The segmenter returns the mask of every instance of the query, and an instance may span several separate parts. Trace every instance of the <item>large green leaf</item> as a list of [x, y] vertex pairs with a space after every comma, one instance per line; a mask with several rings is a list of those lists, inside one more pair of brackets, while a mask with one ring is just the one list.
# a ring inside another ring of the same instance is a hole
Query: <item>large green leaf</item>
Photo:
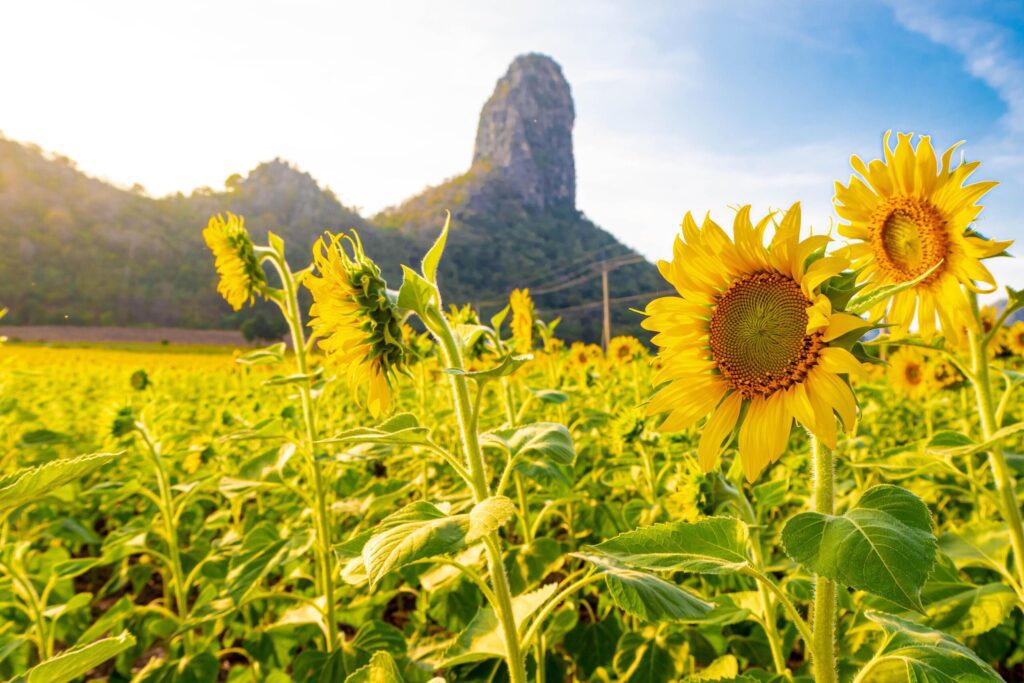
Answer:
[[408, 413], [400, 413], [393, 416], [384, 422], [374, 427], [362, 427], [354, 428], [318, 442], [323, 443], [373, 444], [380, 445], [402, 445], [423, 444], [427, 442], [429, 434], [429, 428], [420, 425], [415, 415]]
[[117, 636], [105, 638], [84, 646], [67, 650], [33, 667], [22, 680], [32, 683], [66, 683], [85, 675], [89, 671], [135, 645], [136, 639], [126, 631]]
[[666, 621], [688, 621], [699, 620], [714, 609], [714, 605], [674, 584], [652, 574], [622, 566], [604, 557], [577, 553], [576, 556], [595, 564], [603, 574], [609, 593], [616, 604], [627, 613], [649, 622]]
[[[445, 654], [443, 666], [447, 668], [455, 665], [488, 659], [507, 657], [502, 627], [492, 607], [487, 606], [481, 608], [471, 622], [452, 644]], [[546, 603], [556, 590], [557, 584], [549, 583], [531, 592], [522, 594], [512, 599], [513, 612], [517, 630], [521, 630], [525, 622]]]
[[372, 587], [386, 574], [418, 560], [458, 551], [502, 526], [515, 514], [515, 506], [508, 497], [496, 496], [480, 502], [466, 514], [450, 515], [430, 502], [418, 501], [390, 515], [379, 524], [378, 531], [362, 545], [361, 554]]
[[459, 550], [463, 547], [470, 525], [469, 515], [449, 515], [433, 504], [423, 501], [419, 501], [402, 509], [385, 519], [381, 526], [383, 530], [371, 537], [362, 548], [362, 555], [371, 587], [388, 573], [418, 560]]
[[862, 680], [882, 683], [910, 681], [917, 683], [998, 683], [1003, 680], [993, 669], [970, 650], [946, 634], [888, 614], [868, 611], [865, 616], [880, 625], [889, 636], [884, 646], [866, 666], [861, 673]]
[[782, 538], [787, 554], [814, 573], [834, 580], [841, 584], [874, 593], [906, 608], [924, 612], [921, 592], [935, 559], [937, 541], [931, 532], [932, 526], [927, 506], [909, 491], [890, 485], [880, 485], [869, 489], [855, 506], [841, 517], [814, 512], [801, 513], [790, 519], [783, 530]]
[[576, 457], [572, 438], [565, 426], [560, 424], [543, 422], [525, 425], [516, 428], [491, 431], [482, 435], [481, 444], [485, 446], [498, 447], [507, 451], [513, 459], [530, 455], [564, 465], [571, 465]]
[[57, 488], [80, 479], [96, 469], [108, 463], [119, 454], [115, 453], [100, 453], [71, 458], [58, 459], [39, 466], [23, 469], [9, 475], [0, 477], [0, 511], [20, 505], [43, 496]]
[[680, 522], [657, 524], [621, 534], [599, 544], [593, 548], [596, 552], [626, 565], [649, 570], [677, 570], [699, 573], [716, 574], [736, 572], [748, 566], [747, 546], [748, 540], [748, 528], [737, 519], [726, 517], [712, 517], [692, 523]]

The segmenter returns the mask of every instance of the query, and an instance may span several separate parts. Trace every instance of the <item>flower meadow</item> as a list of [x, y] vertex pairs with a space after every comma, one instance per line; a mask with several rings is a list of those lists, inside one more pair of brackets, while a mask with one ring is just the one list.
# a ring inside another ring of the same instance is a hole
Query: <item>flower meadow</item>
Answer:
[[756, 216], [747, 205], [699, 218], [686, 213], [661, 273], [672, 292], [636, 311], [649, 338], [613, 337], [606, 347], [560, 339], [557, 320], [540, 320], [527, 288], [512, 291], [507, 306], [489, 319], [461, 302], [443, 301], [438, 274], [448, 241], [460, 238], [447, 221], [420, 263], [406, 265], [401, 283], [388, 283], [355, 232], [324, 233], [305, 263], [289, 263], [279, 236], [250, 234], [241, 215], [215, 215], [203, 231], [223, 297], [235, 311], [261, 298], [275, 304], [290, 333], [286, 341], [262, 349], [67, 348], [7, 342], [0, 352], [0, 675], [17, 681], [233, 681], [401, 682], [964, 681], [1024, 680], [1024, 535], [1016, 480], [1022, 473], [1024, 354], [1024, 296], [1007, 286], [1001, 307], [986, 306], [978, 298], [1000, 290], [985, 263], [1011, 246], [974, 229], [991, 182], [972, 182], [978, 162], [954, 162], [956, 147], [937, 153], [927, 136], [885, 135], [881, 159], [851, 159], [852, 177], [835, 185], [836, 227], [821, 231], [805, 224], [799, 204]]

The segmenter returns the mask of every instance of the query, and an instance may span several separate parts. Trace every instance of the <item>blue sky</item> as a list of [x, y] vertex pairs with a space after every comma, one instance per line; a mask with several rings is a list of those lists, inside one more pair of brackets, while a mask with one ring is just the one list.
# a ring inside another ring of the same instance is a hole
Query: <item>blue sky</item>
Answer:
[[[591, 218], [651, 258], [668, 256], [681, 215], [688, 209], [729, 220], [732, 205], [751, 202], [758, 211], [803, 200], [807, 221], [825, 229], [831, 219], [832, 180], [848, 178], [850, 153], [876, 157], [886, 128], [931, 134], [940, 148], [965, 138], [965, 156], [984, 162], [976, 177], [1002, 181], [990, 195], [980, 228], [996, 237], [1024, 239], [1024, 4], [1018, 2], [469, 2], [344, 3], [296, 1], [152, 2], [43, 0], [0, 5], [0, 25], [8, 27], [0, 51], [0, 132], [75, 158], [83, 170], [126, 186], [138, 181], [155, 194], [221, 184], [228, 175], [278, 155], [293, 161], [352, 204], [372, 213], [468, 167], [479, 108], [512, 58], [521, 52], [543, 51], [562, 63], [577, 105], [576, 143], [579, 205]], [[1003, 259], [996, 268], [1004, 283], [1024, 287], [1024, 267]]]

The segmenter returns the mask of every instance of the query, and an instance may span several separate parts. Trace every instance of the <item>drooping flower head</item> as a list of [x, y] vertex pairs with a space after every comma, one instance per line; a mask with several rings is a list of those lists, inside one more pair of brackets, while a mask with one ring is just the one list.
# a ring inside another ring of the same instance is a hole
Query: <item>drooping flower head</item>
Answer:
[[697, 456], [704, 471], [710, 471], [738, 428], [739, 454], [746, 477], [752, 481], [770, 463], [778, 459], [786, 448], [794, 418], [830, 447], [837, 445], [836, 413], [847, 431], [852, 429], [856, 416], [855, 397], [841, 375], [860, 372], [860, 364], [851, 353], [831, 342], [867, 325], [860, 317], [833, 312], [829, 298], [819, 292], [821, 284], [847, 267], [845, 258], [819, 256], [830, 239], [822, 234], [800, 241], [800, 206], [796, 204], [784, 214], [767, 249], [764, 245], [765, 232], [772, 220], [771, 214], [752, 226], [749, 206], [740, 209], [734, 221], [733, 238], [708, 217], [700, 228], [688, 212], [675, 243], [672, 261], [657, 264], [662, 275], [678, 293], [648, 303], [643, 327], [654, 332], [661, 365], [653, 378], [658, 390], [648, 405], [648, 414], [669, 413], [660, 428], [665, 431], [683, 430], [710, 413], [701, 435]]
[[528, 353], [533, 347], [533, 331], [535, 319], [535, 313], [534, 304], [529, 294], [529, 289], [514, 289], [510, 296], [510, 305], [512, 316], [511, 326], [514, 349], [519, 353]]
[[835, 209], [839, 216], [848, 222], [839, 226], [840, 234], [856, 241], [847, 248], [849, 257], [866, 294], [881, 287], [912, 281], [932, 271], [918, 284], [878, 303], [870, 313], [874, 320], [886, 314], [894, 338], [905, 334], [916, 316], [920, 334], [928, 340], [936, 333], [936, 317], [946, 335], [956, 339], [964, 328], [974, 328], [969, 305], [961, 286], [977, 291], [982, 287], [995, 288], [994, 278], [980, 260], [1002, 253], [1012, 242], [989, 241], [969, 228], [983, 207], [976, 202], [997, 183], [989, 182], [965, 184], [980, 162], [963, 163], [951, 168], [951, 158], [959, 143], [944, 152], [939, 168], [929, 136], [920, 136], [916, 149], [911, 144], [913, 134], [898, 134], [895, 149], [890, 149], [888, 131], [883, 138], [884, 161], [877, 159], [867, 164], [854, 155], [850, 163], [859, 176], [854, 174], [846, 186], [836, 181]]
[[607, 355], [612, 362], [619, 364], [627, 364], [645, 352], [643, 345], [637, 338], [630, 336], [616, 336], [609, 341]]
[[239, 310], [247, 303], [251, 304], [255, 294], [261, 293], [266, 284], [266, 278], [255, 252], [253, 243], [244, 225], [244, 218], [228, 212], [226, 219], [219, 214], [210, 218], [207, 226], [203, 231], [204, 240], [215, 257], [215, 267], [219, 276], [218, 291], [234, 310]]
[[304, 280], [313, 297], [309, 325], [320, 339], [319, 346], [325, 353], [329, 362], [343, 373], [353, 391], [367, 389], [369, 410], [376, 416], [390, 406], [392, 381], [403, 368], [406, 350], [402, 342], [401, 313], [389, 294], [378, 266], [365, 255], [358, 235], [353, 232], [353, 236], [328, 234], [329, 242], [320, 237], [313, 248], [314, 267], [321, 277], [309, 276]]

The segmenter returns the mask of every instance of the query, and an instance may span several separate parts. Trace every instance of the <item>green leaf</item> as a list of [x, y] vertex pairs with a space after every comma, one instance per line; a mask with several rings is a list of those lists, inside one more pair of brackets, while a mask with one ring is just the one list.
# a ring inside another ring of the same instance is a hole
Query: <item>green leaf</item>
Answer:
[[528, 391], [541, 402], [550, 405], [557, 405], [566, 403], [569, 399], [568, 395], [562, 392], [548, 389], [532, 389], [528, 388]]
[[362, 554], [371, 588], [388, 573], [421, 559], [457, 551], [463, 547], [471, 524], [469, 515], [458, 515], [450, 516], [433, 504], [423, 501], [418, 501], [389, 516], [381, 524], [382, 530], [370, 538], [363, 547]]
[[561, 424], [544, 422], [530, 424], [515, 428], [491, 431], [481, 435], [481, 445], [501, 448], [508, 452], [512, 459], [531, 455], [563, 465], [571, 465], [576, 456], [572, 438], [567, 428]]
[[960, 432], [949, 430], [945, 430], [935, 433], [926, 446], [929, 451], [940, 453], [955, 453], [976, 445], [976, 442], [970, 437]]
[[448, 211], [446, 217], [445, 223], [440, 234], [425, 256], [422, 263], [422, 271], [424, 276], [428, 282], [435, 286], [437, 285], [437, 281], [436, 276], [439, 263], [444, 251], [449, 231], [451, 216], [450, 210]]
[[845, 585], [881, 596], [903, 607], [924, 613], [921, 590], [934, 563], [937, 543], [931, 531], [931, 520], [927, 506], [907, 490], [889, 485], [880, 485], [869, 489], [855, 506], [841, 517], [814, 512], [803, 512], [790, 519], [783, 530], [782, 538], [787, 554], [809, 570]]
[[939, 538], [939, 549], [954, 562], [956, 568], [979, 567], [990, 569], [1007, 576], [1006, 564], [1010, 545], [1008, 529], [1003, 523], [992, 521], [978, 521], [949, 530]]
[[345, 683], [405, 683], [401, 673], [393, 657], [387, 651], [378, 651], [373, 654], [367, 665], [355, 671], [345, 679]]
[[402, 265], [403, 281], [398, 294], [397, 303], [399, 307], [415, 312], [421, 317], [425, 317], [427, 309], [432, 305], [437, 291], [433, 285], [409, 267]]
[[516, 514], [516, 507], [512, 500], [504, 496], [494, 496], [477, 503], [469, 514], [469, 527], [465, 539], [465, 543], [472, 543], [482, 538], [488, 534], [499, 529]]
[[29, 670], [24, 679], [28, 683], [67, 683], [81, 677], [96, 667], [135, 645], [136, 639], [126, 631], [117, 636], [101, 639], [88, 645], [67, 650], [41, 663]]
[[901, 292], [916, 286], [929, 277], [943, 264], [941, 260], [929, 269], [912, 280], [895, 284], [882, 286], [864, 295], [855, 296], [850, 299], [845, 311], [857, 315], [867, 312], [875, 305], [892, 297]]
[[613, 662], [613, 667], [616, 674], [615, 680], [619, 683], [668, 683], [677, 679], [677, 660], [664, 638], [648, 638], [646, 634], [630, 631], [622, 636], [616, 646]]
[[245, 596], [271, 571], [278, 566], [290, 555], [301, 552], [311, 542], [307, 534], [299, 534], [286, 538], [281, 536], [276, 526], [270, 522], [261, 522], [247, 533], [239, 550], [231, 558], [226, 581], [228, 593], [236, 605], [240, 604]]
[[358, 630], [350, 642], [351, 646], [368, 653], [384, 651], [397, 657], [404, 657], [407, 653], [407, 644], [405, 638], [400, 630], [394, 626], [379, 620], [371, 620], [364, 623]]
[[318, 443], [340, 443], [394, 445], [427, 444], [430, 429], [420, 425], [416, 416], [410, 413], [399, 413], [380, 424], [374, 427], [360, 427], [344, 431], [330, 438], [319, 440]]
[[572, 437], [564, 425], [553, 423], [533, 423], [516, 428], [492, 431], [481, 436], [481, 446], [500, 448], [508, 453], [511, 465], [516, 471], [543, 484], [558, 482], [565, 486], [571, 486], [572, 465], [575, 459], [575, 451]]
[[885, 613], [869, 611], [865, 615], [880, 626], [889, 636], [884, 646], [860, 673], [859, 678], [866, 681], [913, 681], [923, 683], [949, 683], [953, 682], [974, 683], [1000, 683], [1004, 680], [986, 663], [970, 650], [946, 634]]
[[657, 524], [618, 535], [593, 547], [600, 554], [627, 565], [649, 570], [682, 571], [711, 574], [735, 573], [748, 566], [748, 531], [746, 525], [736, 519], [728, 517], [711, 517], [693, 523], [677, 522]]
[[0, 477], [0, 512], [39, 498], [64, 485], [79, 480], [98, 468], [113, 460], [120, 453], [101, 453], [71, 458], [57, 459], [40, 466], [23, 469], [9, 475]]
[[[494, 658], [506, 658], [506, 651], [502, 628], [492, 606], [481, 607], [471, 622], [446, 651], [442, 665], [445, 668], [460, 664]], [[512, 609], [517, 630], [521, 631], [525, 622], [545, 604], [557, 590], [557, 584], [549, 583], [531, 592], [519, 595], [512, 599]]]
[[454, 368], [448, 368], [444, 369], [445, 373], [458, 376], [462, 376], [480, 382], [501, 378], [512, 374], [520, 367], [533, 359], [531, 354], [520, 355], [514, 356], [510, 354], [505, 356], [498, 365], [486, 370], [476, 371], [470, 371]]
[[281, 362], [284, 358], [286, 351], [286, 344], [282, 342], [267, 347], [252, 351], [242, 355], [235, 359], [238, 364], [251, 365]]
[[945, 555], [941, 555], [922, 592], [922, 599], [925, 605], [929, 626], [938, 630], [965, 636], [979, 635], [1001, 625], [1017, 603], [1017, 596], [1009, 586], [1001, 583], [978, 585], [962, 581], [952, 561]]
[[607, 588], [615, 603], [627, 613], [649, 622], [668, 621], [690, 621], [699, 620], [714, 609], [714, 605], [672, 583], [652, 574], [624, 567], [604, 557], [575, 553], [574, 556], [595, 564], [604, 576]]

